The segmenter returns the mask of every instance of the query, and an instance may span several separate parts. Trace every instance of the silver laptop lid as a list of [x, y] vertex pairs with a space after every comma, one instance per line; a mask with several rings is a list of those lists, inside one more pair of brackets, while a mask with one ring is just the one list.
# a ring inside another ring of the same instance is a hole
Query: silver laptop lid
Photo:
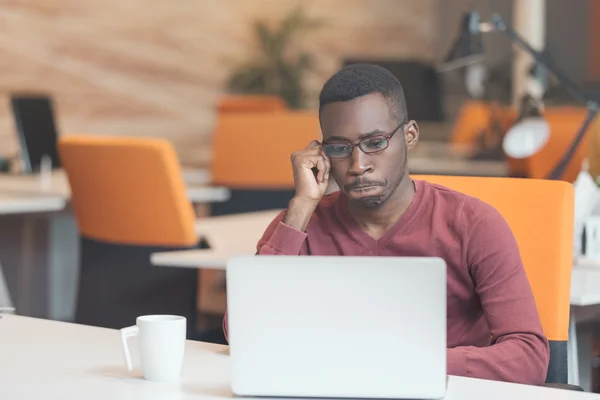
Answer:
[[446, 392], [446, 264], [441, 258], [375, 257], [252, 256], [231, 258], [227, 267], [227, 295], [230, 353], [232, 365], [232, 389], [236, 395], [296, 397], [409, 398], [441, 398]]

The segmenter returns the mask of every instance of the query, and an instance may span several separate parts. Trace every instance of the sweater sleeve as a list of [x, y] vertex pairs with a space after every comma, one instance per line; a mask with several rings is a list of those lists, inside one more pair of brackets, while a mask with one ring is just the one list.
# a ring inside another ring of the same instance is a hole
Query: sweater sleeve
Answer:
[[452, 348], [447, 350], [448, 374], [468, 376], [478, 378], [536, 385], [544, 383], [549, 361], [549, 343], [543, 332], [532, 291], [522, 263], [517, 244], [510, 227], [497, 210], [483, 202], [473, 199], [467, 201], [460, 216], [464, 229], [467, 261], [476, 291], [480, 299], [483, 312], [489, 327], [491, 336], [491, 345], [487, 347], [478, 347], [468, 346]]
[[[307, 234], [290, 227], [282, 222], [285, 215], [285, 211], [283, 211], [272, 221], [266, 229], [262, 237], [258, 242], [256, 255], [308, 255], [308, 248], [306, 242]], [[223, 330], [226, 340], [228, 340], [228, 322], [227, 313], [225, 313], [223, 321]]]
[[308, 249], [306, 243], [307, 233], [295, 229], [283, 223], [283, 219], [286, 211], [283, 211], [272, 221], [259, 241], [257, 245], [257, 255], [304, 255], [308, 254]]

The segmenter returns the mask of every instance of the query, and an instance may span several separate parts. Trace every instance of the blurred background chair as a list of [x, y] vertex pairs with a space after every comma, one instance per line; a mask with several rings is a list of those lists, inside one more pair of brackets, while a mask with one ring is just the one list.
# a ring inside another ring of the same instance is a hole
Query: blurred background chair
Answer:
[[230, 94], [221, 97], [217, 103], [216, 109], [217, 113], [242, 112], [248, 112], [252, 113], [257, 112], [271, 112], [282, 111], [287, 109], [285, 102], [281, 97], [269, 95], [249, 95], [251, 94], [239, 95]]
[[59, 142], [59, 150], [72, 192], [72, 204], [81, 238], [81, 262], [75, 322], [85, 324], [118, 329], [135, 323], [136, 316], [147, 314], [176, 314], [188, 317], [188, 337], [192, 337], [195, 321], [197, 294], [197, 269], [155, 268], [150, 263], [150, 254], [159, 251], [194, 248], [200, 245], [195, 229], [195, 214], [187, 196], [178, 159], [170, 143], [161, 139], [120, 137], [116, 138], [86, 136], [63, 136]]
[[[545, 179], [550, 172], [562, 157], [566, 149], [570, 144], [586, 116], [587, 111], [585, 107], [572, 106], [558, 106], [554, 107], [546, 107], [544, 111], [544, 118], [548, 124], [550, 129], [550, 136], [548, 141], [544, 147], [537, 153], [533, 155], [527, 160], [528, 168], [528, 177], [536, 179]], [[592, 135], [591, 128], [583, 138], [567, 167], [560, 179], [569, 182], [574, 182], [578, 174], [581, 170], [583, 160], [589, 156], [589, 146]]]
[[304, 148], [313, 140], [321, 140], [321, 132], [317, 113], [313, 112], [288, 111], [275, 113], [228, 113], [220, 116], [213, 141], [213, 155], [211, 167], [212, 184], [228, 187], [231, 191], [230, 201], [212, 205], [212, 215], [217, 215], [282, 208], [286, 207], [294, 192], [294, 183], [290, 157], [293, 152]]
[[544, 332], [550, 342], [551, 355], [547, 377], [547, 383], [568, 383], [567, 343], [569, 330], [570, 294], [573, 248], [574, 193], [572, 185], [561, 181], [538, 180], [532, 179], [464, 177], [415, 175], [414, 178], [441, 185], [477, 198], [496, 208], [507, 221], [517, 241], [525, 269], [533, 291]]

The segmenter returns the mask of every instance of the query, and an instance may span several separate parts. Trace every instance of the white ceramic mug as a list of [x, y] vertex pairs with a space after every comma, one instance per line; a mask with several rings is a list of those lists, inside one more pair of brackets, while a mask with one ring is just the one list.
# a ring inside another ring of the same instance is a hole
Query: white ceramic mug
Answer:
[[139, 335], [141, 367], [144, 378], [153, 381], [171, 381], [179, 378], [182, 366], [186, 339], [186, 317], [171, 315], [148, 315], [138, 317], [134, 326], [127, 327], [120, 329], [123, 349], [127, 366], [130, 371], [132, 370], [132, 363], [127, 341], [129, 337]]

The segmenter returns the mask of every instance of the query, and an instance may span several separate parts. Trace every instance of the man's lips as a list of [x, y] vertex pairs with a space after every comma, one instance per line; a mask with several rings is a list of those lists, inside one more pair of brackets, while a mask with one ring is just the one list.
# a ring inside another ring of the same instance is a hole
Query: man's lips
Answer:
[[376, 187], [382, 185], [375, 183], [372, 183], [368, 184], [354, 185], [346, 187], [346, 190], [350, 191], [351, 190], [364, 190]]

